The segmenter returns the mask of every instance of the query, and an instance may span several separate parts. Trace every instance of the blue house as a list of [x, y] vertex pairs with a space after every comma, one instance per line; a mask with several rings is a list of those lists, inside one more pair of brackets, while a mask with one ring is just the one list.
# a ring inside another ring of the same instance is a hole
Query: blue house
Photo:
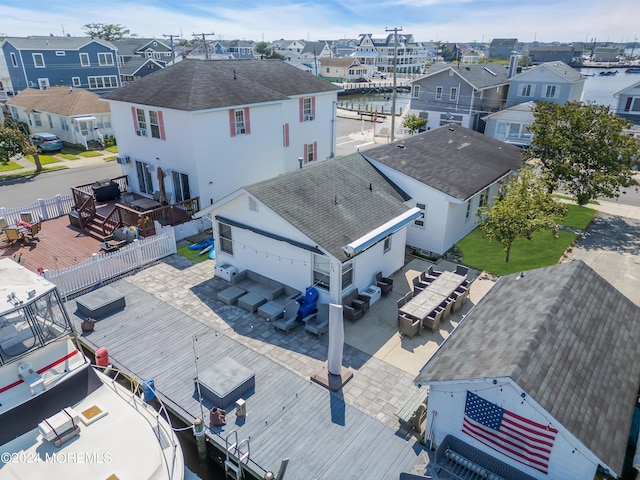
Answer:
[[54, 86], [82, 87], [98, 94], [102, 94], [120, 87], [120, 74], [117, 59], [117, 49], [108, 41], [82, 37], [31, 36], [33, 37], [6, 37], [0, 46], [2, 48], [13, 90], [17, 92], [27, 88], [36, 88], [43, 89]]
[[509, 88], [506, 105], [506, 109], [525, 102], [546, 101], [561, 104], [571, 101], [580, 101], [586, 78], [579, 71], [560, 61], [543, 63], [516, 75], [509, 79]]

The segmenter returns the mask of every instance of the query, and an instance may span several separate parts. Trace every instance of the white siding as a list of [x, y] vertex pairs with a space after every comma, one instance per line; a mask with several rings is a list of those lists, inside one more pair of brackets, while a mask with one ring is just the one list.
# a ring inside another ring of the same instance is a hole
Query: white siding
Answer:
[[[429, 384], [429, 396], [426, 432], [432, 432], [436, 446], [440, 444], [446, 435], [452, 435], [512, 466], [538, 479], [551, 480], [582, 480], [594, 477], [599, 460], [589, 450], [554, 419], [532, 398], [525, 393], [525, 399], [521, 397], [522, 389], [509, 378], [496, 378], [497, 383], [493, 385], [493, 379], [481, 379], [465, 381], [437, 382]], [[462, 432], [466, 395], [467, 390], [512, 412], [538, 423], [551, 425], [559, 430], [551, 452], [548, 475], [526, 466], [488, 447]]]

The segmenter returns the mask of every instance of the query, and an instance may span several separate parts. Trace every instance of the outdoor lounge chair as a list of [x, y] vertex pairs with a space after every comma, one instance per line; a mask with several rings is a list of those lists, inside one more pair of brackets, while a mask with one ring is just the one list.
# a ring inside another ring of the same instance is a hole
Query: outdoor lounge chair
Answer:
[[320, 304], [317, 309], [316, 312], [308, 317], [305, 322], [305, 331], [312, 333], [320, 337], [323, 333], [327, 333], [329, 329], [329, 304]]
[[376, 275], [376, 284], [381, 290], [382, 295], [386, 295], [392, 291], [393, 287], [393, 279], [386, 277], [382, 277], [382, 272], [378, 272]]
[[272, 322], [273, 325], [276, 330], [280, 330], [286, 333], [296, 325], [298, 316], [298, 306], [299, 308], [298, 302], [292, 301], [285, 305], [283, 316], [279, 319]]
[[428, 328], [432, 330], [436, 330], [438, 328], [439, 324], [442, 319], [444, 315], [445, 309], [441, 307], [438, 307], [423, 319], [422, 326]]
[[4, 230], [5, 235], [6, 233], [7, 241], [12, 243], [17, 241], [21, 241], [23, 238], [23, 234], [18, 231], [17, 227], [6, 227]]
[[421, 333], [422, 320], [408, 316], [400, 312], [398, 316], [398, 321], [399, 331], [402, 335], [406, 335], [412, 337], [416, 335]]

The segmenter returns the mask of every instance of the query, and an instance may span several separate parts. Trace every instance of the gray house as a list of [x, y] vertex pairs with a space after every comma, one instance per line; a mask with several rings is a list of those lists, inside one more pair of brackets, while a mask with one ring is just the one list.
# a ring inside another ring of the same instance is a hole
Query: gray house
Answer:
[[529, 101], [514, 106], [491, 114], [483, 118], [486, 123], [484, 134], [495, 139], [521, 147], [526, 149], [531, 143], [532, 135], [529, 126], [533, 123], [534, 119], [535, 102]]
[[640, 125], [640, 81], [615, 93], [614, 97], [618, 99], [617, 107], [615, 111], [617, 115], [622, 117], [637, 125]]
[[504, 65], [494, 63], [490, 64], [455, 65], [443, 64], [436, 64], [431, 67], [426, 75], [413, 81], [410, 103], [410, 112], [427, 119], [426, 129], [432, 129], [445, 124], [456, 124], [476, 130], [481, 130], [485, 126], [479, 121], [480, 117], [503, 108], [507, 98], [508, 84], [508, 71]]
[[569, 101], [580, 101], [582, 94], [585, 77], [567, 64], [558, 61], [544, 63], [514, 76], [509, 81], [508, 97], [506, 103], [507, 108], [528, 101], [545, 101], [563, 104]]
[[551, 62], [560, 61], [572, 66], [582, 66], [584, 49], [571, 45], [563, 45], [561, 46], [538, 46], [529, 48], [529, 56], [533, 64], [536, 65], [547, 62]]
[[509, 59], [511, 55], [519, 51], [519, 43], [517, 38], [494, 38], [490, 45], [488, 57], [492, 59], [503, 59], [501, 60]]

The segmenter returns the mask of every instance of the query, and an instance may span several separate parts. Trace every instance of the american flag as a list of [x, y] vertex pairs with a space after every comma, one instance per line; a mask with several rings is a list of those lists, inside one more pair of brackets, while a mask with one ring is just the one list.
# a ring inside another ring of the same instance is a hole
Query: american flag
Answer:
[[462, 431], [477, 440], [495, 450], [521, 463], [546, 474], [548, 470], [549, 457], [558, 431], [553, 428], [534, 422], [498, 406], [472, 393], [467, 391]]

